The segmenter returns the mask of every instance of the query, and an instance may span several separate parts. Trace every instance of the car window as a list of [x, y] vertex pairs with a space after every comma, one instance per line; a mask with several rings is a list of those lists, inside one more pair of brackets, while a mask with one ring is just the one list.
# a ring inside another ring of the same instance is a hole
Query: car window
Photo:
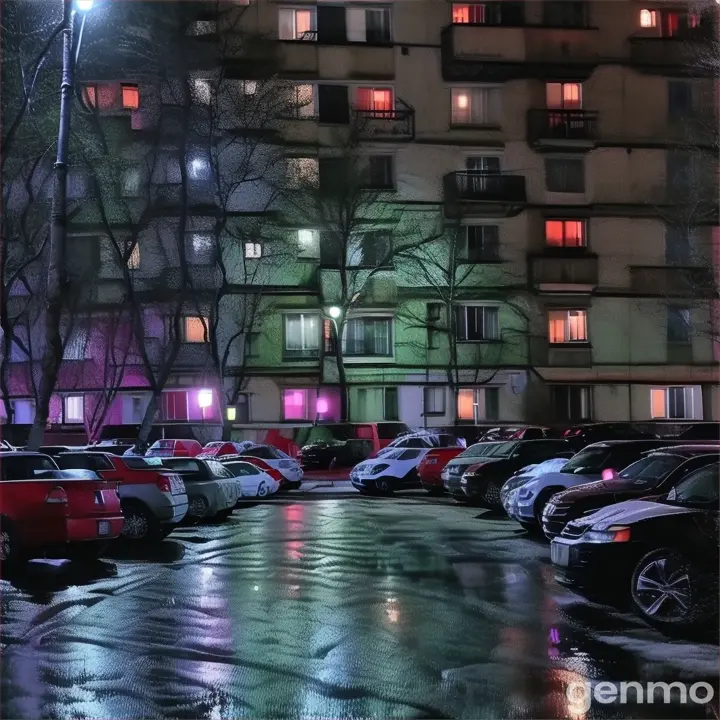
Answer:
[[275, 457], [272, 453], [270, 448], [263, 446], [258, 446], [247, 449], [244, 454], [248, 456], [253, 457], [264, 459], [275, 459]]
[[102, 455], [77, 454], [62, 454], [56, 457], [56, 462], [61, 469], [83, 469], [97, 471], [110, 470], [114, 469], [112, 463]]
[[43, 472], [57, 470], [57, 466], [49, 457], [42, 455], [33, 455], [29, 456], [3, 457], [2, 462], [2, 479], [7, 481], [26, 480], [31, 479]]
[[258, 468], [250, 463], [242, 462], [234, 462], [230, 463], [226, 463], [225, 466], [231, 473], [234, 477], [243, 476], [248, 476], [257, 475], [261, 472]]
[[228, 469], [219, 462], [214, 460], [208, 460], [207, 465], [211, 472], [214, 478], [219, 479], [224, 479], [228, 478], [232, 476]]
[[[384, 422], [378, 424], [377, 429], [379, 439], [391, 439], [409, 431], [409, 427], [403, 423], [392, 423]], [[372, 435], [368, 436], [372, 438]]]
[[569, 461], [562, 467], [561, 472], [578, 474], [587, 473], [598, 473], [607, 467], [605, 463], [610, 454], [610, 447], [598, 447], [596, 448], [588, 448], [579, 452]]
[[173, 449], [175, 440], [157, 440], [151, 447], [151, 449], [155, 448], [156, 450], [161, 448], [166, 449]]
[[167, 458], [162, 462], [165, 466], [180, 472], [197, 472], [200, 470], [198, 461], [185, 458]]
[[213, 448], [220, 448], [225, 443], [222, 441], [213, 441], [215, 442], [210, 442], [205, 445], [205, 450]]
[[147, 458], [128, 456], [123, 458], [124, 463], [129, 469], [140, 470], [144, 470], [162, 465], [162, 458]]
[[677, 455], [659, 454], [645, 457], [629, 465], [618, 475], [619, 479], [631, 482], [633, 486], [650, 488], [655, 486], [667, 475], [686, 461], [685, 457]]
[[498, 443], [477, 443], [472, 445], [457, 456], [458, 458], [471, 457], [479, 457], [487, 455]]
[[669, 499], [678, 504], [706, 504], [716, 506], [719, 498], [719, 483], [720, 463], [716, 462], [700, 469], [691, 474], [670, 493]]
[[402, 461], [415, 459], [421, 455], [420, 451], [416, 449], [406, 449], [395, 458]]
[[486, 455], [489, 457], [509, 457], [515, 450], [518, 444], [517, 442], [501, 442], [494, 445]]

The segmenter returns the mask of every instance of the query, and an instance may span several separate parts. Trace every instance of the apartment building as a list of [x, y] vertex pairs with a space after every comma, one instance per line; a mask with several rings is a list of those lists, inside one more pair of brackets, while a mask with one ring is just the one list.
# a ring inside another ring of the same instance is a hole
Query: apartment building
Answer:
[[[216, 256], [209, 252], [217, 198], [210, 186], [211, 168], [201, 157], [182, 157], [205, 200], [190, 206], [188, 233], [196, 299], [182, 308], [183, 340], [163, 393], [159, 419], [166, 422], [231, 423], [236, 436], [250, 436], [253, 428], [339, 420], [401, 420], [414, 427], [495, 422], [717, 420], [720, 415], [714, 298], [717, 292], [713, 233], [718, 226], [715, 82], [697, 61], [716, 31], [713, 14], [682, 3], [613, 0], [464, 3], [445, 0], [396, 0], [384, 3], [236, 1], [246, 42], [235, 54], [224, 45], [225, 24], [200, 10], [192, 29], [207, 57], [192, 68], [193, 102], [201, 104], [219, 75], [245, 99], [274, 84], [293, 99], [267, 139], [268, 175], [246, 186], [225, 209], [240, 224], [262, 215], [264, 228], [238, 245], [222, 239], [221, 252], [242, 255], [226, 265], [223, 301], [213, 322], [212, 295], [217, 298]], [[336, 183], [337, 159], [347, 157], [367, 194], [353, 205], [356, 217], [338, 255], [326, 217]], [[114, 401], [107, 423], [139, 422], [148, 400], [148, 382], [135, 380]], [[211, 332], [239, 338], [221, 367], [211, 361]], [[141, 124], [144, 93], [141, 86], [133, 117]], [[131, 76], [116, 85], [130, 99]], [[143, 243], [126, 261], [142, 263]], [[178, 184], [168, 170], [159, 185]], [[285, 180], [280, 193], [276, 175], [281, 167]], [[303, 188], [306, 196], [290, 194], [287, 187]]]

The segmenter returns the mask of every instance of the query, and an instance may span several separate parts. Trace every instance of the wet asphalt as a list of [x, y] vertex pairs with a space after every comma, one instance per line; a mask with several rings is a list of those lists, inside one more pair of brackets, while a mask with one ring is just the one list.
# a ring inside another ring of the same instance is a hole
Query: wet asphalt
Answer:
[[718, 645], [698, 639], [668, 638], [627, 612], [588, 603], [554, 584], [547, 545], [526, 535], [514, 522], [475, 509], [411, 496], [391, 499], [350, 497], [297, 501], [281, 499], [240, 509], [225, 523], [183, 528], [152, 549], [115, 548], [108, 559], [89, 564], [36, 562], [1, 582], [2, 608], [0, 715], [5, 718], [567, 718], [716, 718], [712, 705], [670, 704], [567, 703], [566, 688], [570, 682], [626, 681], [709, 682], [718, 696]]

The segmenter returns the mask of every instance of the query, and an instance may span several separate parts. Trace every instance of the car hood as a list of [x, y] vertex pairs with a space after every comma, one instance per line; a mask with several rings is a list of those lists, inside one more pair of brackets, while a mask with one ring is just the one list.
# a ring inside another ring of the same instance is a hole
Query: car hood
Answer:
[[476, 472], [481, 473], [488, 469], [495, 469], [500, 468], [504, 465], [508, 463], [509, 458], [478, 458], [475, 464], [481, 465]]
[[655, 517], [666, 517], [697, 512], [696, 509], [643, 500], [628, 500], [607, 507], [573, 522], [577, 526], [587, 525], [595, 526], [600, 525], [631, 524]]
[[558, 493], [558, 497], [565, 501], [575, 501], [592, 496], [615, 495], [619, 494], [643, 496], [648, 495], [653, 493], [653, 488], [635, 485], [631, 482], [617, 481], [608, 482], [602, 481], [588, 482]]
[[578, 485], [582, 485], [595, 482], [597, 477], [591, 477], [580, 474], [570, 473], [552, 472], [536, 476], [525, 483], [525, 487], [531, 488], [535, 487], [540, 488], [552, 485], [558, 485], [570, 488]]

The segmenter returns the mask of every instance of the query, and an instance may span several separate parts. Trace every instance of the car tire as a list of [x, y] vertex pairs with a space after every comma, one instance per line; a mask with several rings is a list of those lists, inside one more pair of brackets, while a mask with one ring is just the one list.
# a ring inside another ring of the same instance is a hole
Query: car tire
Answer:
[[0, 517], [0, 567], [7, 565], [11, 565], [21, 557], [21, 549], [13, 523], [8, 518]]
[[187, 517], [197, 522], [199, 522], [207, 516], [209, 509], [209, 504], [207, 500], [204, 496], [199, 496], [189, 500], [187, 515]]
[[637, 564], [632, 575], [630, 588], [633, 605], [640, 616], [650, 623], [668, 628], [685, 628], [707, 622], [717, 614], [717, 590], [715, 582], [709, 573], [704, 572], [680, 553], [671, 548], [659, 548], [644, 555]]
[[125, 519], [119, 538], [135, 542], [143, 542], [157, 539], [160, 526], [155, 517], [144, 507], [138, 503], [128, 502], [122, 502], [121, 505], [123, 515]]
[[561, 491], [556, 488], [549, 488], [540, 492], [533, 506], [533, 513], [538, 526], [542, 531], [542, 514], [551, 497]]
[[393, 493], [392, 479], [388, 477], [382, 477], [377, 479], [375, 484], [377, 489], [379, 493], [386, 495], [392, 495]]

